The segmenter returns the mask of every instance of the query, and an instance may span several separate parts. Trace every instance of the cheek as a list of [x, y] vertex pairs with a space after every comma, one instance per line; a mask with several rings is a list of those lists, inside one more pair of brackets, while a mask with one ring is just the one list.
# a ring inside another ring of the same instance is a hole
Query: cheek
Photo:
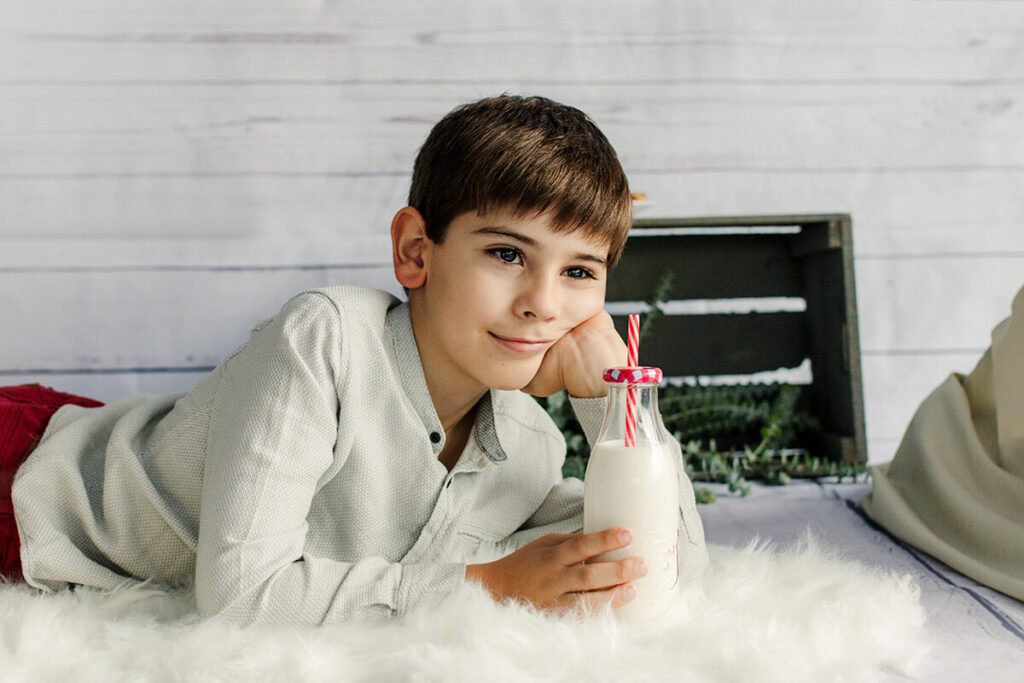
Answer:
[[586, 291], [571, 292], [566, 298], [565, 309], [566, 321], [574, 327], [598, 314], [604, 308], [604, 287]]
[[467, 325], [479, 324], [484, 316], [493, 308], [488, 293], [494, 290], [496, 283], [490, 282], [489, 274], [475, 263], [466, 264], [453, 261], [445, 264], [444, 276], [436, 281], [438, 296], [441, 300], [447, 319], [463, 328]]

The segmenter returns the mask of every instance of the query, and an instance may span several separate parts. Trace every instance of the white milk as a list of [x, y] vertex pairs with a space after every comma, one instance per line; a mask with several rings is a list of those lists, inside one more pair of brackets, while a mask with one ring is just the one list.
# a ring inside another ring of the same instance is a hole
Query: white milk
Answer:
[[625, 620], [640, 621], [660, 616], [671, 604], [678, 575], [677, 543], [680, 514], [678, 476], [672, 455], [664, 443], [640, 441], [633, 447], [627, 447], [620, 441], [602, 441], [592, 450], [585, 476], [584, 509], [584, 534], [624, 525], [632, 531], [633, 541], [626, 547], [600, 555], [590, 561], [616, 561], [634, 556], [642, 556], [648, 565], [648, 574], [631, 582], [636, 590], [636, 597], [615, 611]]

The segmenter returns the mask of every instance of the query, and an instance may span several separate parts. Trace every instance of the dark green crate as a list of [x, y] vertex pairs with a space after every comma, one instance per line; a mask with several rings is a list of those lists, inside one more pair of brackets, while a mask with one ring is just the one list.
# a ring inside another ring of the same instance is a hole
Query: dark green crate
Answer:
[[[636, 219], [621, 260], [608, 282], [607, 301], [643, 301], [649, 299], [667, 269], [675, 273], [669, 300], [799, 297], [806, 301], [806, 311], [694, 315], [665, 315], [658, 320], [652, 339], [645, 339], [640, 355], [641, 364], [661, 367], [667, 377], [739, 375], [796, 367], [809, 357], [813, 379], [801, 399], [801, 405], [818, 417], [824, 432], [807, 446], [813, 453], [836, 461], [866, 463], [866, 443], [852, 245], [852, 223], [848, 214]], [[619, 332], [626, 336], [626, 316], [613, 316]], [[680, 234], [655, 234], [659, 231], [672, 231]]]

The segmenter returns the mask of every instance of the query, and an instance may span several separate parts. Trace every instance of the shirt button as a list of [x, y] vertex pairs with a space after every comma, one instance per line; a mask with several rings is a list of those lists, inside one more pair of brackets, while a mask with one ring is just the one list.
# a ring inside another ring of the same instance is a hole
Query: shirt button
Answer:
[[441, 437], [440, 433], [436, 432], [432, 432], [430, 435], [430, 439], [432, 443], [436, 444], [440, 442], [441, 438]]

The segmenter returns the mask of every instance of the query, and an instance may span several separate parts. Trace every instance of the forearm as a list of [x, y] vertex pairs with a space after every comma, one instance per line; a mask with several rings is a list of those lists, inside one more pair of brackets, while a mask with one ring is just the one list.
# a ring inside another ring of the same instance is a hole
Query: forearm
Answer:
[[196, 601], [201, 617], [217, 616], [232, 622], [246, 625], [256, 623], [289, 623], [315, 625], [341, 622], [356, 619], [381, 620], [406, 613], [421, 604], [439, 601], [462, 586], [466, 577], [466, 565], [457, 563], [415, 564], [404, 565], [376, 557], [349, 563], [322, 558], [308, 558], [288, 564], [272, 572], [269, 577], [243, 576], [229, 569], [234, 563], [197, 566]]

